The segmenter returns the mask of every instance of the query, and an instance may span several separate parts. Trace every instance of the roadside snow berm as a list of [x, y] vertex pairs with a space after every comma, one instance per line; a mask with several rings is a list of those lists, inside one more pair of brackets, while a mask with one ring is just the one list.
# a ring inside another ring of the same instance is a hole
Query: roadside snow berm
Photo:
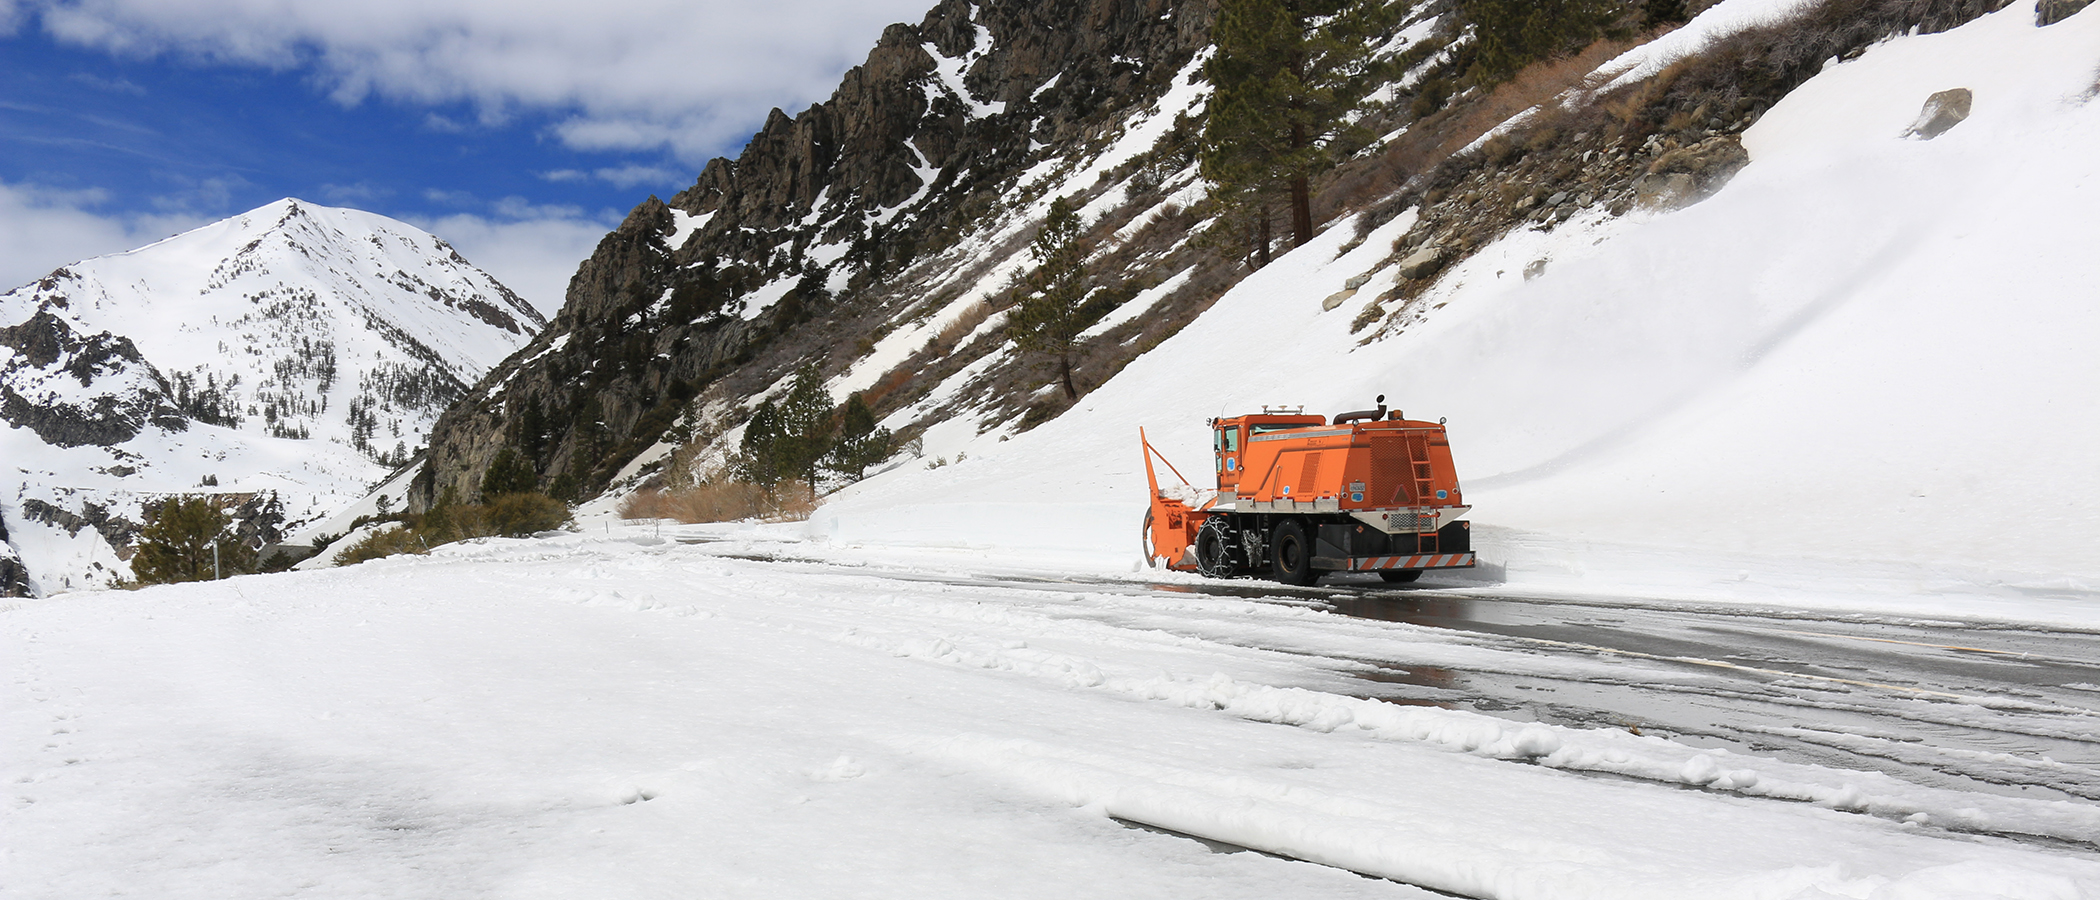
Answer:
[[[1469, 523], [1458, 518], [1471, 508], [1463, 503], [1443, 423], [1405, 419], [1398, 410], [1388, 414], [1382, 394], [1375, 409], [1338, 414], [1332, 421], [1294, 409], [1264, 408], [1262, 413], [1213, 420], [1216, 490], [1196, 488], [1154, 449], [1139, 429], [1152, 502], [1144, 523], [1146, 553], [1151, 564], [1218, 577], [1265, 574], [1284, 584], [1308, 585], [1326, 572], [1376, 572], [1389, 581], [1413, 581], [1426, 569], [1473, 567]], [[1156, 455], [1184, 484], [1161, 488], [1152, 461]]]

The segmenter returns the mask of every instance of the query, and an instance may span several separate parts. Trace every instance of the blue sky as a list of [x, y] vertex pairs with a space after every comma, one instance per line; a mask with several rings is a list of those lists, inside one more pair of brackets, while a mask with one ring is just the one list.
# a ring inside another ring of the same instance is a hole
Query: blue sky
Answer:
[[0, 0], [0, 290], [77, 259], [126, 249], [287, 196], [382, 213], [430, 229], [550, 313], [575, 265], [626, 212], [651, 193], [667, 197], [690, 184], [706, 158], [735, 154], [771, 107], [799, 110], [828, 95], [845, 69], [861, 60], [888, 21], [917, 21], [932, 0], [781, 0], [761, 6], [714, 0], [601, 0], [591, 3], [490, 0]]

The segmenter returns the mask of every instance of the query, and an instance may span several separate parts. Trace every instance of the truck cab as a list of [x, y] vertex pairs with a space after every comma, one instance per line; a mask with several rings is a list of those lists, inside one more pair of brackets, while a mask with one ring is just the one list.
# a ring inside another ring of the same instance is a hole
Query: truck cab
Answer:
[[1250, 439], [1259, 435], [1290, 429], [1326, 425], [1326, 417], [1299, 413], [1265, 413], [1210, 420], [1213, 428], [1219, 503], [1234, 502], [1246, 466], [1243, 454]]

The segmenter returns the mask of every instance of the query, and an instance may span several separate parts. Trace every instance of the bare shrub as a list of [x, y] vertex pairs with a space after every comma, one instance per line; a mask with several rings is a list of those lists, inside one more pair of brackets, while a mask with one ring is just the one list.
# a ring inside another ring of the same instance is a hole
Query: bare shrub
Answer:
[[1663, 73], [1605, 99], [1607, 110], [1631, 128], [1649, 130], [1668, 127], [1678, 113], [1704, 105], [1713, 113], [1757, 114], [1819, 72], [1828, 59], [1851, 59], [1879, 40], [1915, 29], [1926, 34], [1948, 30], [2002, 7], [2006, 0], [1823, 0], [1789, 19], [1740, 31], [1716, 41], [1701, 53], [1681, 61]]
[[946, 355], [953, 352], [962, 340], [972, 333], [988, 319], [993, 311], [989, 303], [979, 300], [964, 310], [961, 315], [942, 330], [936, 339], [935, 344], [940, 354]]
[[621, 518], [632, 520], [669, 518], [664, 512], [665, 506], [663, 499], [664, 493], [661, 489], [651, 487], [641, 489], [621, 500], [616, 509]]
[[1601, 39], [1574, 54], [1539, 62], [1527, 67], [1479, 99], [1457, 105], [1422, 122], [1401, 137], [1387, 153], [1388, 164], [1399, 171], [1423, 171], [1445, 159], [1503, 122], [1585, 84], [1586, 77], [1602, 64], [1637, 45], [1632, 40]]
[[639, 491], [619, 503], [618, 514], [627, 519], [670, 519], [688, 524], [756, 519], [768, 521], [786, 521], [806, 519], [817, 505], [807, 485], [798, 481], [783, 481], [772, 491], [752, 483], [740, 481], [724, 481], [668, 490], [650, 488]]
[[886, 375], [873, 387], [863, 392], [863, 400], [871, 406], [879, 406], [890, 397], [911, 383], [915, 373], [909, 367], [899, 367]]

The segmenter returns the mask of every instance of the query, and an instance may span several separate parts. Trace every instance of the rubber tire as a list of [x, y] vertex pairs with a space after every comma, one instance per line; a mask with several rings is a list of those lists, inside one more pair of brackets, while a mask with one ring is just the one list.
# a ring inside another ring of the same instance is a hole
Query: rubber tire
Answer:
[[1276, 526], [1272, 532], [1270, 545], [1271, 577], [1279, 583], [1300, 586], [1311, 585], [1321, 574], [1312, 567], [1313, 548], [1303, 523], [1292, 519], [1285, 519]]
[[1423, 571], [1419, 569], [1390, 569], [1380, 571], [1380, 576], [1386, 583], [1410, 583], [1419, 579]]
[[1211, 515], [1199, 528], [1195, 545], [1195, 555], [1199, 572], [1207, 577], [1220, 578], [1230, 578], [1237, 574], [1239, 566], [1233, 533], [1224, 515]]
[[1147, 509], [1141, 527], [1141, 552], [1148, 568], [1159, 568], [1161, 564], [1160, 559], [1154, 555], [1153, 529], [1155, 516], [1153, 510]]

